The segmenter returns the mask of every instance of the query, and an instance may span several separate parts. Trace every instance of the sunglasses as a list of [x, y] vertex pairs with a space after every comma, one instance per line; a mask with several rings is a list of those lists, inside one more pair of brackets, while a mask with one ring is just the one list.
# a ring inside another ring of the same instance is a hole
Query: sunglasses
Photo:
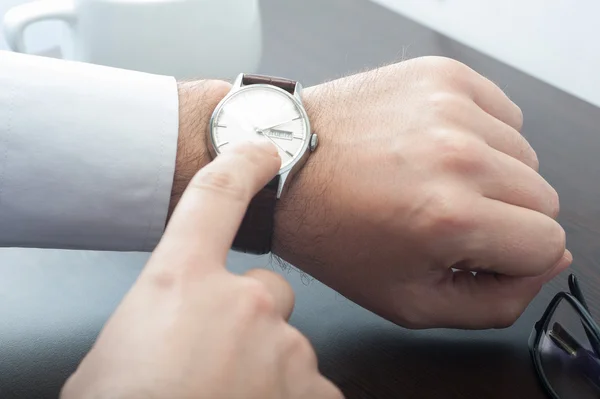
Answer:
[[582, 292], [575, 276], [570, 274], [568, 281], [570, 293], [560, 292], [553, 299], [545, 311], [542, 317], [535, 325], [529, 339], [529, 348], [538, 377], [545, 390], [554, 399], [600, 399], [600, 328], [591, 315]]

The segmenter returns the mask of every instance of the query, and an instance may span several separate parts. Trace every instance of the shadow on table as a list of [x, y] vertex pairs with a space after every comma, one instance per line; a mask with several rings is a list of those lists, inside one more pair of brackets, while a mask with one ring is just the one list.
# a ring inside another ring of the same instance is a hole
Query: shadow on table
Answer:
[[[526, 341], [521, 345], [475, 338], [471, 340], [442, 338], [438, 331], [416, 339], [413, 332], [396, 336], [376, 334], [357, 336], [342, 334], [336, 339], [345, 341], [343, 345], [334, 345], [329, 348], [320, 348], [322, 352], [328, 352], [320, 364], [321, 370], [343, 390], [347, 398], [417, 398], [421, 399], [460, 398], [528, 398], [541, 396], [529, 355]], [[515, 385], [523, 395], [515, 396]], [[479, 381], [490, 381], [485, 386]], [[336, 348], [346, 348], [342, 352]]]

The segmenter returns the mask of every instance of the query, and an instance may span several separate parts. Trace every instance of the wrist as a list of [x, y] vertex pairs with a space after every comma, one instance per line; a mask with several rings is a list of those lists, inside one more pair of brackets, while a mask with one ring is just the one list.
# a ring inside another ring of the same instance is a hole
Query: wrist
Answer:
[[[328, 176], [323, 175], [320, 166], [327, 155], [332, 149], [331, 142], [330, 115], [326, 115], [330, 109], [330, 105], [326, 103], [328, 98], [327, 90], [331, 90], [327, 84], [304, 89], [302, 98], [311, 126], [312, 132], [317, 133], [319, 138], [319, 147], [308, 159], [306, 163], [289, 182], [285, 193], [277, 203], [273, 236], [272, 250], [274, 254], [286, 261], [300, 267], [305, 263], [317, 261], [313, 259], [306, 259], [306, 253], [305, 249], [311, 247], [311, 241], [320, 233], [306, 225], [305, 221], [308, 214], [316, 212], [321, 214], [320, 216], [312, 215], [318, 219], [326, 219], [325, 210], [326, 205], [320, 199], [325, 188], [324, 184], [328, 181]], [[313, 230], [308, 233], [307, 229]]]
[[216, 80], [178, 82], [179, 108], [179, 129], [176, 162], [169, 212], [170, 216], [189, 182], [196, 172], [209, 163], [211, 159], [206, 140], [206, 133], [211, 116], [218, 103], [231, 90], [231, 85], [224, 81]]

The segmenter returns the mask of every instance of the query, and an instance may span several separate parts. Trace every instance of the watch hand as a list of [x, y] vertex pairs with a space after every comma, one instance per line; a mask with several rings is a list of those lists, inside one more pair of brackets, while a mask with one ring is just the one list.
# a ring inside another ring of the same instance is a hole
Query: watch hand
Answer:
[[279, 126], [284, 125], [293, 121], [299, 118], [295, 118], [287, 121], [283, 122], [270, 126], [257, 129], [260, 131], [269, 130]]
[[261, 130], [258, 130], [257, 128], [256, 132], [264, 137], [265, 137], [278, 147], [280, 150], [284, 152], [291, 157], [293, 157], [293, 154], [286, 150], [277, 143], [277, 142], [267, 135]]

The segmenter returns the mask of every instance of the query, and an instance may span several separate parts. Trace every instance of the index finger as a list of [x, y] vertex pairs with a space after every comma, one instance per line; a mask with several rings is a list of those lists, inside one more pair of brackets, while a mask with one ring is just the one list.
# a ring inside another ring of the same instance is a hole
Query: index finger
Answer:
[[276, 148], [270, 142], [248, 142], [232, 147], [218, 156], [213, 161], [198, 172], [190, 182], [176, 208], [163, 236], [153, 256], [161, 258], [165, 257], [170, 268], [178, 264], [201, 260], [205, 267], [212, 265], [224, 265], [229, 250], [251, 199], [273, 178], [280, 168], [281, 161]]

